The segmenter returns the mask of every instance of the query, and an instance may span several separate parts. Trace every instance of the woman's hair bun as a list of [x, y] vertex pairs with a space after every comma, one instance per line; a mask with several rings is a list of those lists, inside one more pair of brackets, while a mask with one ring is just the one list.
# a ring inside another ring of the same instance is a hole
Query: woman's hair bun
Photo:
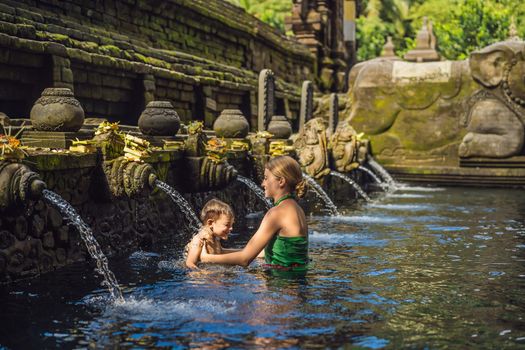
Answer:
[[300, 180], [295, 187], [296, 196], [299, 198], [300, 198], [304, 197], [307, 191], [307, 185], [305, 180], [304, 178]]

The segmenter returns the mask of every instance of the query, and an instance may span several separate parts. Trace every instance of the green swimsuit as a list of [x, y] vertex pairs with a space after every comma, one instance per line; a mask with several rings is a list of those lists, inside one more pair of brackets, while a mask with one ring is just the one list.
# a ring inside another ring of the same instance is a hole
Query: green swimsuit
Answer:
[[275, 235], [265, 248], [265, 257], [266, 263], [272, 267], [291, 268], [302, 267], [304, 268], [308, 262], [308, 239], [305, 237], [283, 237]]
[[[266, 266], [273, 269], [296, 270], [304, 270], [309, 261], [308, 256], [308, 241], [307, 237], [282, 237], [276, 234], [267, 245], [265, 248], [265, 256]], [[293, 198], [292, 194], [286, 194], [275, 202], [274, 206], [278, 206], [283, 201], [289, 198]]]

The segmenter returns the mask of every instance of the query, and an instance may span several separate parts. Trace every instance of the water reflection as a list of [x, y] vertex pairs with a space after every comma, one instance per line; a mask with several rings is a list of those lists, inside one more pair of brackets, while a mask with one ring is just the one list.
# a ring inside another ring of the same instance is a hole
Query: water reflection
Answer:
[[[125, 303], [111, 303], [105, 290], [99, 289], [87, 266], [81, 266], [42, 278], [4, 288], [1, 294], [4, 320], [0, 332], [0, 344], [13, 348], [82, 347], [109, 348], [115, 347], [232, 348], [295, 348], [352, 346], [369, 349], [389, 348], [445, 348], [520, 349], [525, 345], [525, 231], [524, 216], [525, 200], [519, 191], [456, 189], [423, 190], [405, 191], [416, 196], [387, 195], [375, 199], [374, 204], [342, 209], [346, 216], [309, 217], [311, 269], [303, 276], [281, 276], [265, 272], [258, 262], [248, 269], [214, 266], [191, 272], [184, 268], [180, 256], [181, 247], [151, 252], [138, 252], [112, 265], [123, 286]], [[74, 290], [64, 290], [63, 285], [83, 286]], [[250, 237], [241, 235], [237, 243], [241, 245]]]

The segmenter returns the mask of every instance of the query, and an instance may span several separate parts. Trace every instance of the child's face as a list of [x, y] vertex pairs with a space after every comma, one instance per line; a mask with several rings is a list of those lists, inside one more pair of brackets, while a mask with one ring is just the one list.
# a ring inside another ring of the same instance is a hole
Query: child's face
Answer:
[[221, 214], [219, 218], [217, 220], [213, 221], [210, 222], [211, 229], [214, 235], [218, 237], [223, 240], [229, 239], [228, 238], [228, 234], [232, 231], [232, 227], [234, 222], [233, 218], [223, 214]]

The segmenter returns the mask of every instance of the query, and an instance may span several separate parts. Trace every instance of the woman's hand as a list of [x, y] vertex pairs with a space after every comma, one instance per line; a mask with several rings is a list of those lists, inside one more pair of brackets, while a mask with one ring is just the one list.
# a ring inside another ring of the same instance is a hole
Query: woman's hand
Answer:
[[201, 248], [200, 261], [206, 263], [206, 262], [210, 262], [209, 256], [213, 254], [209, 254], [206, 250], [204, 246], [202, 250]]

